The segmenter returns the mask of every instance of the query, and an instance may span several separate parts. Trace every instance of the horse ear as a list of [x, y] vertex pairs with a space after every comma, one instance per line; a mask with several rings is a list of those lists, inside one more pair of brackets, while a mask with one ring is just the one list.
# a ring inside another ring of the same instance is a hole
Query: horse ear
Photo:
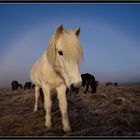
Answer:
[[58, 26], [57, 25], [56, 32], [57, 33], [61, 33], [63, 30], [63, 25], [62, 24]]
[[77, 28], [75, 31], [75, 33], [78, 37], [80, 33], [80, 28]]

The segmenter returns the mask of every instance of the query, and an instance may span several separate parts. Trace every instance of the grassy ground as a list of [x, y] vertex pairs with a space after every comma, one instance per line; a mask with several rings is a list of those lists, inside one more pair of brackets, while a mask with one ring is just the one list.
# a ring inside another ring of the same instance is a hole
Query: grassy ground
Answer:
[[91, 94], [90, 91], [86, 95], [82, 89], [78, 94], [67, 94], [68, 106], [68, 111], [70, 122], [72, 128], [72, 132], [65, 134], [62, 129], [61, 116], [58, 105], [56, 94], [52, 94], [52, 99], [53, 103], [52, 108], [52, 115], [53, 127], [47, 130], [44, 125], [45, 119], [45, 112], [43, 108], [43, 104], [40, 99], [39, 111], [33, 112], [34, 100], [34, 90], [26, 90], [12, 91], [11, 88], [0, 88], [0, 136], [139, 136], [140, 134], [140, 85], [138, 84], [136, 85], [129, 85], [117, 87], [106, 87], [103, 85], [99, 87], [96, 94]]

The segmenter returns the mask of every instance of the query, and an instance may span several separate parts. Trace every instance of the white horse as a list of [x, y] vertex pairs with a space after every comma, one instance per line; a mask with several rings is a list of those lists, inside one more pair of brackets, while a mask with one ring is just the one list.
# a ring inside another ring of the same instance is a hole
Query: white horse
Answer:
[[50, 128], [52, 124], [51, 119], [51, 107], [52, 103], [51, 98], [51, 90], [54, 89], [57, 91], [57, 95], [59, 102], [59, 107], [61, 111], [62, 117], [63, 131], [67, 132], [71, 131], [71, 127], [69, 123], [69, 120], [67, 112], [66, 88], [77, 87], [78, 89], [81, 85], [82, 81], [81, 76], [79, 70], [79, 63], [83, 56], [83, 52], [81, 47], [80, 46], [80, 42], [78, 38], [78, 36], [80, 32], [80, 28], [79, 28], [75, 30], [67, 30], [63, 28], [63, 25], [59, 25], [56, 30], [52, 36], [49, 41], [47, 50], [43, 53], [42, 57], [36, 61], [36, 63], [32, 65], [30, 76], [32, 81], [35, 85], [35, 103], [34, 110], [35, 112], [38, 108], [38, 101], [40, 94], [39, 89], [42, 88], [44, 96], [44, 107], [46, 111], [45, 120], [45, 126]]

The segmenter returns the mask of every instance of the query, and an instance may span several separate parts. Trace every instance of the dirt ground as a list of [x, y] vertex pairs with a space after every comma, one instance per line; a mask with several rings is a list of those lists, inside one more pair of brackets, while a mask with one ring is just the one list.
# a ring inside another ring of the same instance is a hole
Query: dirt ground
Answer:
[[0, 88], [0, 136], [139, 136], [140, 134], [140, 84], [136, 84], [134, 85], [128, 85], [116, 87], [107, 87], [101, 84], [98, 89], [96, 94], [91, 94], [90, 91], [86, 94], [84, 92], [82, 88], [78, 94], [67, 94], [68, 106], [68, 111], [70, 122], [72, 128], [72, 132], [68, 133], [64, 133], [62, 128], [61, 115], [58, 105], [56, 94], [53, 94], [52, 97], [53, 104], [52, 105], [52, 117], [53, 125], [51, 129], [46, 129], [44, 125], [45, 121], [45, 112], [43, 108], [43, 104], [40, 99], [39, 110], [33, 113], [34, 101], [34, 89], [28, 90], [24, 90], [12, 91], [10, 87], [8, 88]]

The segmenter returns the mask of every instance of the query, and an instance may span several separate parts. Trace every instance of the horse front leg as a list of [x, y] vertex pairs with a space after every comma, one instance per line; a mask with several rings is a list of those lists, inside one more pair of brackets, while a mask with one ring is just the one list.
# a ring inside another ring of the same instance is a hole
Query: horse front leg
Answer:
[[59, 106], [61, 113], [62, 117], [62, 121], [63, 127], [64, 132], [70, 132], [71, 131], [71, 127], [69, 123], [69, 120], [67, 110], [67, 106], [66, 91], [66, 86], [65, 85], [61, 85], [61, 86], [56, 88], [57, 92], [57, 96], [59, 101]]
[[34, 112], [38, 110], [38, 104], [40, 93], [40, 87], [36, 86], [35, 87], [35, 99]]
[[49, 85], [46, 85], [46, 84], [42, 86], [42, 88], [44, 95], [44, 107], [46, 111], [45, 118], [45, 125], [48, 129], [49, 128], [52, 126], [51, 117], [51, 108], [52, 104], [50, 90]]

